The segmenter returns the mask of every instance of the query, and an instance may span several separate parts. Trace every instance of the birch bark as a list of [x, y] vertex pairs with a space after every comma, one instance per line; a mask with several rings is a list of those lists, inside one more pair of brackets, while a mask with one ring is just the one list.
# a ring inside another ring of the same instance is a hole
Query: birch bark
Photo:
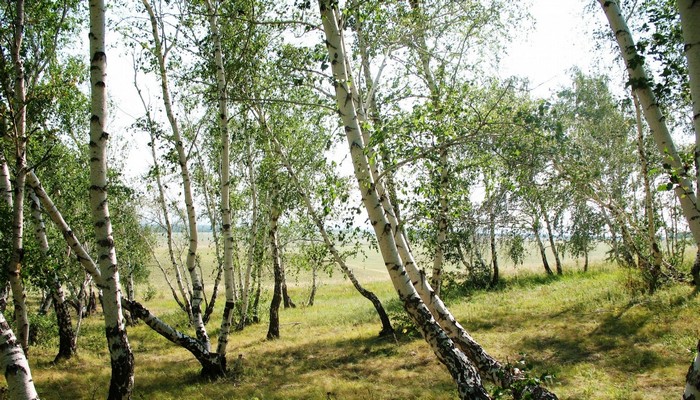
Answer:
[[146, 113], [146, 117], [151, 143], [151, 155], [155, 172], [155, 179], [158, 190], [158, 201], [162, 214], [166, 232], [167, 244], [169, 258], [174, 272], [179, 292], [182, 299], [182, 303], [179, 299], [175, 291], [173, 295], [176, 301], [187, 314], [190, 321], [194, 321], [192, 313], [191, 300], [188, 293], [185, 289], [180, 271], [180, 266], [175, 256], [175, 252], [173, 246], [173, 230], [168, 211], [165, 195], [165, 191], [161, 175], [162, 170], [156, 152], [156, 145], [157, 141], [156, 128], [151, 117], [150, 110], [145, 101], [136, 79], [136, 70], [135, 68], [134, 83], [137, 93]]
[[[59, 350], [54, 360], [54, 362], [64, 359], [70, 359], [76, 352], [76, 336], [72, 326], [71, 318], [65, 298], [64, 292], [60, 280], [55, 272], [51, 279], [48, 297], [53, 300], [54, 309], [56, 314], [57, 323], [59, 330]], [[49, 246], [46, 234], [45, 227], [41, 210], [41, 202], [33, 190], [28, 191], [31, 204], [32, 216], [36, 224], [35, 235], [45, 260], [49, 255]]]
[[337, 105], [344, 125], [357, 180], [364, 205], [374, 229], [382, 255], [393, 284], [409, 314], [421, 331], [424, 337], [438, 357], [445, 365], [457, 384], [460, 398], [481, 399], [489, 398], [481, 383], [481, 378], [473, 365], [462, 352], [456, 349], [453, 343], [439, 326], [426, 306], [420, 298], [412, 284], [401, 261], [393, 234], [393, 228], [384, 214], [382, 206], [364, 149], [364, 144], [353, 98], [354, 87], [346, 66], [347, 60], [338, 23], [338, 8], [327, 0], [319, 0], [320, 11], [333, 72]]
[[8, 387], [7, 395], [9, 399], [24, 400], [38, 400], [39, 397], [35, 389], [28, 363], [23, 351], [9, 324], [2, 313], [0, 313], [0, 370], [6, 378]]
[[21, 278], [21, 272], [24, 255], [23, 243], [24, 225], [24, 205], [27, 162], [26, 157], [27, 142], [26, 123], [26, 95], [24, 63], [21, 55], [24, 31], [25, 18], [24, 1], [18, 0], [15, 5], [14, 33], [11, 54], [14, 70], [14, 97], [12, 106], [13, 130], [11, 135], [15, 146], [15, 175], [14, 198], [10, 205], [13, 210], [13, 251], [10, 261], [7, 265], [8, 279], [12, 292], [14, 307], [14, 314], [17, 332], [17, 338], [26, 355], [28, 355], [29, 322], [26, 305], [26, 296]]
[[90, 140], [90, 203], [95, 229], [96, 241], [101, 279], [96, 281], [103, 294], [102, 301], [105, 323], [106, 334], [110, 356], [112, 372], [108, 396], [108, 400], [130, 399], [134, 381], [134, 359], [128, 340], [121, 305], [121, 294], [118, 267], [107, 199], [108, 184], [107, 179], [107, 144], [109, 136], [105, 129], [107, 121], [106, 64], [105, 31], [105, 16], [106, 6], [104, 0], [89, 0], [90, 18], [90, 77], [91, 99]]
[[242, 286], [241, 303], [241, 317], [237, 329], [243, 329], [248, 322], [248, 311], [249, 307], [251, 276], [254, 260], [255, 246], [256, 248], [258, 220], [258, 209], [257, 192], [251, 147], [249, 142], [246, 149], [248, 162], [248, 174], [250, 182], [251, 196], [251, 223], [250, 242], [248, 251], [244, 281]]
[[[691, 97], [693, 104], [693, 123], [696, 141], [695, 145], [696, 189], [700, 196], [700, 3], [696, 0], [677, 0], [677, 7], [680, 15], [686, 56], [688, 63], [689, 78]], [[699, 340], [695, 358], [689, 369], [686, 379], [686, 386], [683, 399], [700, 398], [700, 342]], [[696, 286], [700, 285], [700, 247], [693, 270], [693, 276]]]
[[186, 260], [186, 266], [189, 272], [192, 286], [191, 302], [193, 321], [198, 339], [209, 349], [210, 341], [203, 322], [202, 305], [204, 297], [203, 290], [203, 281], [196, 267], [196, 258], [198, 243], [198, 237], [195, 207], [192, 193], [190, 173], [188, 167], [188, 157], [185, 151], [178, 123], [173, 110], [165, 63], [165, 56], [160, 35], [158, 22], [154, 10], [148, 0], [141, 0], [149, 16], [154, 44], [153, 51], [157, 61], [164, 105], [171, 128], [179, 162], [183, 187], [188, 225], [189, 245]]
[[230, 331], [235, 302], [233, 263], [233, 244], [230, 199], [230, 135], [228, 127], [228, 104], [226, 90], [226, 77], [224, 69], [221, 40], [218, 23], [217, 10], [213, 5], [211, 0], [207, 0], [206, 4], [209, 15], [209, 24], [214, 46], [214, 56], [216, 67], [216, 82], [218, 101], [218, 122], [222, 145], [220, 170], [221, 176], [220, 188], [221, 194], [222, 225], [224, 248], [224, 261], [223, 265], [226, 299], [218, 342], [217, 352], [220, 357], [225, 357], [229, 331]]
[[271, 205], [270, 216], [269, 241], [273, 265], [274, 279], [273, 297], [271, 301], [269, 326], [266, 339], [271, 340], [280, 338], [279, 319], [279, 310], [282, 299], [282, 270], [279, 245], [278, 240], [278, 222], [281, 214], [278, 206], [274, 204], [277, 193], [274, 191], [272, 197], [273, 204]]
[[[644, 68], [643, 60], [637, 52], [633, 38], [622, 15], [617, 1], [609, 0], [598, 0], [604, 11], [621, 52], [630, 78], [629, 82], [642, 107], [643, 113], [651, 131], [657, 147], [664, 161], [664, 167], [675, 184], [674, 191], [679, 200], [682, 209], [696, 244], [700, 245], [700, 211], [697, 206], [697, 198], [693, 188], [693, 183], [689, 178], [665, 122], [665, 118], [660, 109], [654, 94], [651, 89], [651, 82]], [[696, 2], [690, 1], [683, 3], [687, 4]], [[696, 3], [694, 9], [699, 8]]]

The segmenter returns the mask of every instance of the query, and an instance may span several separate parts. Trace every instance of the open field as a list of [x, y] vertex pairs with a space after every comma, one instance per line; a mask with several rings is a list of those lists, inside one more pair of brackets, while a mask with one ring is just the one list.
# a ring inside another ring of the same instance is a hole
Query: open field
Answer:
[[[507, 272], [506, 282], [497, 290], [475, 292], [465, 297], [448, 297], [448, 304], [459, 320], [488, 351], [503, 361], [515, 362], [524, 357], [536, 376], [546, 373], [554, 374], [549, 387], [563, 399], [679, 399], [693, 348], [700, 334], [697, 318], [700, 301], [686, 285], [667, 286], [652, 296], [631, 294], [636, 281], [633, 273], [598, 263], [587, 275], [568, 265], [565, 276], [546, 278], [534, 265]], [[243, 354], [244, 375], [238, 380], [203, 381], [198, 377], [199, 365], [186, 351], [174, 346], [142, 324], [128, 330], [136, 361], [135, 399], [455, 399], [457, 394], [449, 376], [421, 338], [401, 334], [397, 341], [377, 338], [380, 326], [372, 308], [338, 273], [325, 279], [314, 306], [281, 311], [281, 340], [265, 341], [269, 287], [263, 307], [263, 321], [234, 334], [229, 343], [229, 360]], [[97, 399], [105, 397], [109, 378], [109, 359], [104, 343], [103, 326], [99, 316], [85, 321], [79, 340], [80, 358], [60, 365], [51, 364], [57, 345], [53, 339], [31, 350], [32, 373], [42, 399]], [[375, 253], [364, 260], [353, 261], [359, 277], [380, 297], [395, 317], [404, 315]], [[154, 270], [153, 285], [160, 291], [147, 305], [187, 331], [186, 321], [176, 310]], [[308, 293], [305, 275], [290, 276], [291, 295], [299, 305]], [[212, 339], [218, 334], [219, 312], [209, 326]]]

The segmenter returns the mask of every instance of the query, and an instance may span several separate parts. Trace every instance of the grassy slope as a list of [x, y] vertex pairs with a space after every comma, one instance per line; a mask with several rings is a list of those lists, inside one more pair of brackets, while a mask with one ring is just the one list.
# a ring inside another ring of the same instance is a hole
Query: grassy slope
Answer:
[[[624, 288], [630, 282], [626, 271], [602, 269], [588, 274], [574, 273], [551, 279], [526, 274], [510, 278], [502, 290], [477, 293], [469, 297], [450, 301], [450, 306], [458, 318], [489, 351], [502, 360], [517, 361], [523, 352], [537, 374], [550, 371], [557, 376], [551, 386], [562, 399], [675, 399], [681, 394], [685, 372], [691, 356], [687, 349], [693, 347], [700, 334], [696, 319], [700, 301], [684, 286], [667, 287], [652, 297], [631, 297]], [[130, 340], [137, 357], [135, 399], [324, 399], [329, 398], [348, 399], [455, 399], [454, 387], [447, 373], [420, 339], [400, 338], [398, 343], [376, 337], [379, 327], [370, 304], [354, 292], [351, 285], [334, 280], [321, 288], [315, 306], [282, 311], [282, 339], [274, 342], [265, 341], [266, 321], [234, 335], [230, 343], [230, 359], [243, 353], [245, 373], [240, 381], [205, 382], [198, 378], [198, 364], [188, 353], [169, 344], [142, 324], [129, 330]], [[85, 322], [80, 340], [81, 358], [58, 366], [50, 364], [56, 348], [54, 342], [33, 348], [31, 360], [34, 378], [42, 399], [104, 398], [109, 378], [109, 359], [104, 345], [103, 328], [98, 317]], [[399, 311], [389, 283], [378, 281], [367, 285], [395, 310]], [[171, 306], [165, 296], [151, 301], [153, 308], [164, 310]], [[307, 294], [307, 289], [300, 285], [291, 292], [299, 301]], [[186, 326], [177, 314], [172, 310], [168, 320]], [[210, 334], [214, 338], [218, 321], [212, 321]]]

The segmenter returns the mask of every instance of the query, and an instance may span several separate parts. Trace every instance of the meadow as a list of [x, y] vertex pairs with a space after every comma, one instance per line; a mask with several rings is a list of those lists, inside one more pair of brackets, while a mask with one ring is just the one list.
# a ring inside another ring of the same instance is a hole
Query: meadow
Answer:
[[[521, 267], [504, 266], [504, 281], [497, 289], [464, 291], [454, 288], [445, 298], [453, 313], [486, 350], [504, 362], [524, 364], [531, 376], [542, 377], [561, 399], [678, 399], [682, 393], [685, 375], [700, 332], [696, 317], [700, 302], [688, 285], [668, 284], [652, 296], [640, 292], [636, 273], [606, 264], [600, 249], [590, 270], [584, 274], [574, 260], [566, 260], [564, 276], [546, 277], [534, 257]], [[166, 341], [143, 324], [128, 328], [137, 367], [134, 399], [455, 399], [457, 393], [448, 373], [408, 323], [377, 254], [369, 252], [367, 257], [350, 260], [360, 280], [383, 300], [400, 332], [395, 338], [378, 338], [380, 324], [370, 303], [360, 296], [339, 273], [323, 278], [314, 307], [302, 306], [309, 290], [307, 274], [289, 272], [290, 293], [300, 307], [281, 311], [281, 340], [265, 341], [270, 284], [265, 291], [261, 322], [234, 334], [229, 343], [229, 361], [242, 355], [243, 375], [212, 382], [199, 378], [199, 365], [190, 354]], [[32, 349], [30, 362], [35, 383], [42, 399], [104, 399], [109, 381], [109, 359], [103, 336], [103, 324], [98, 315], [85, 320], [79, 339], [79, 358], [55, 365], [51, 363], [57, 349], [56, 341], [50, 337]], [[151, 285], [158, 292], [145, 304], [185, 331], [191, 331], [160, 281], [159, 271], [152, 271]], [[212, 339], [217, 336], [220, 313], [208, 325]]]

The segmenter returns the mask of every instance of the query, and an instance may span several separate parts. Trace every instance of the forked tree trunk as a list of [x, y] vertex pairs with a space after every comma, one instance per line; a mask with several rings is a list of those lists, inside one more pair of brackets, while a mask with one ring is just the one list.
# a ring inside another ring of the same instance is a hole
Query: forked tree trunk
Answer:
[[134, 358], [129, 344], [121, 306], [121, 294], [118, 268], [107, 198], [108, 183], [107, 178], [107, 142], [110, 134], [105, 130], [107, 122], [106, 61], [105, 34], [105, 16], [106, 6], [103, 0], [89, 0], [90, 18], [90, 77], [91, 99], [90, 138], [90, 203], [95, 230], [96, 247], [99, 261], [100, 280], [96, 280], [103, 294], [102, 306], [104, 315], [106, 336], [109, 350], [112, 372], [108, 396], [108, 400], [130, 399], [134, 381]]
[[563, 273], [561, 260], [559, 255], [559, 251], [558, 251], [553, 233], [552, 224], [550, 219], [547, 213], [545, 211], [544, 217], [548, 238], [555, 260], [555, 264], [557, 275], [562, 275]]
[[8, 388], [7, 395], [9, 399], [18, 400], [38, 400], [39, 397], [35, 389], [28, 363], [23, 351], [4, 315], [0, 312], [0, 370], [6, 378]]
[[197, 337], [209, 351], [211, 344], [203, 320], [202, 305], [204, 298], [202, 278], [197, 268], [196, 261], [198, 242], [197, 221], [191, 185], [191, 179], [188, 164], [188, 156], [185, 150], [177, 119], [173, 110], [165, 64], [165, 55], [163, 50], [155, 12], [148, 0], [141, 0], [148, 13], [152, 31], [152, 36], [154, 43], [154, 55], [157, 62], [165, 111], [172, 130], [173, 140], [178, 157], [185, 201], [189, 239], [189, 244], [186, 259], [186, 266], [190, 276], [192, 292], [191, 297], [191, 303], [193, 322]]
[[173, 230], [168, 211], [165, 195], [165, 189], [162, 182], [161, 173], [162, 170], [156, 152], [158, 138], [156, 134], [156, 127], [151, 115], [150, 110], [143, 96], [140, 88], [137, 82], [137, 73], [138, 69], [134, 67], [134, 85], [145, 112], [146, 121], [150, 139], [151, 155], [153, 163], [153, 167], [158, 194], [157, 201], [163, 217], [163, 223], [165, 227], [169, 260], [174, 272], [179, 292], [182, 299], [182, 301], [175, 290], [171, 291], [174, 299], [180, 307], [188, 316], [191, 323], [193, 320], [191, 304], [189, 295], [185, 289], [180, 271], [179, 263], [176, 258], [173, 246], [174, 241], [173, 236]]
[[457, 385], [460, 399], [485, 399], [489, 398], [481, 383], [481, 378], [473, 365], [462, 352], [455, 348], [454, 344], [436, 322], [432, 315], [417, 293], [406, 273], [394, 240], [394, 229], [384, 214], [381, 202], [372, 177], [369, 163], [364, 150], [365, 146], [354, 103], [351, 78], [346, 66], [348, 62], [340, 30], [338, 26], [338, 14], [337, 5], [328, 0], [319, 0], [320, 11], [335, 83], [337, 105], [343, 121], [358, 184], [361, 191], [364, 205], [375, 232], [385, 264], [395, 288], [407, 311], [435, 353], [447, 368]]
[[162, 336], [173, 343], [188, 350], [200, 363], [202, 367], [201, 376], [208, 378], [216, 378], [224, 375], [226, 371], [226, 359], [221, 357], [217, 353], [213, 353], [197, 338], [191, 337], [181, 332], [158, 318], [142, 305], [135, 301], [129, 301], [125, 299], [124, 304], [134, 317], [144, 321], [149, 327]]
[[[217, 377], [223, 375], [226, 370], [226, 359], [214, 354], [210, 354], [208, 349], [196, 338], [192, 338], [178, 331], [157, 318], [137, 302], [131, 302], [127, 299], [121, 299], [124, 306], [128, 308], [134, 318], [142, 319], [150, 327], [169, 340], [189, 350], [202, 365], [202, 375], [209, 377]], [[89, 255], [75, 237], [72, 231], [63, 219], [60, 213], [46, 193], [34, 173], [30, 172], [28, 176], [28, 183], [34, 190], [53, 221], [61, 231], [76, 257], [90, 275], [98, 282], [101, 287], [105, 287], [103, 275]], [[76, 330], [76, 337], [80, 329], [82, 302], [77, 306], [79, 315], [78, 326]], [[111, 384], [109, 399], [128, 398], [126, 397], [113, 397], [112, 392], [113, 384]], [[86, 280], [81, 289], [82, 294], [87, 291], [88, 280]], [[119, 350], [118, 342], [114, 347], [109, 350]], [[102, 301], [104, 309], [106, 301]], [[106, 296], [104, 300], [110, 300]], [[105, 311], [105, 319], [108, 315]], [[117, 381], [113, 377], [111, 381]], [[118, 282], [118, 275], [115, 281]]]
[[[274, 284], [273, 295], [270, 307], [270, 315], [269, 328], [267, 334], [267, 340], [277, 339], [280, 337], [279, 320], [279, 311], [282, 300], [282, 271], [278, 239], [278, 222], [280, 215], [279, 209], [274, 203], [271, 207], [270, 217], [269, 240], [271, 250], [274, 276]], [[274, 196], [272, 201], [275, 202]]]

